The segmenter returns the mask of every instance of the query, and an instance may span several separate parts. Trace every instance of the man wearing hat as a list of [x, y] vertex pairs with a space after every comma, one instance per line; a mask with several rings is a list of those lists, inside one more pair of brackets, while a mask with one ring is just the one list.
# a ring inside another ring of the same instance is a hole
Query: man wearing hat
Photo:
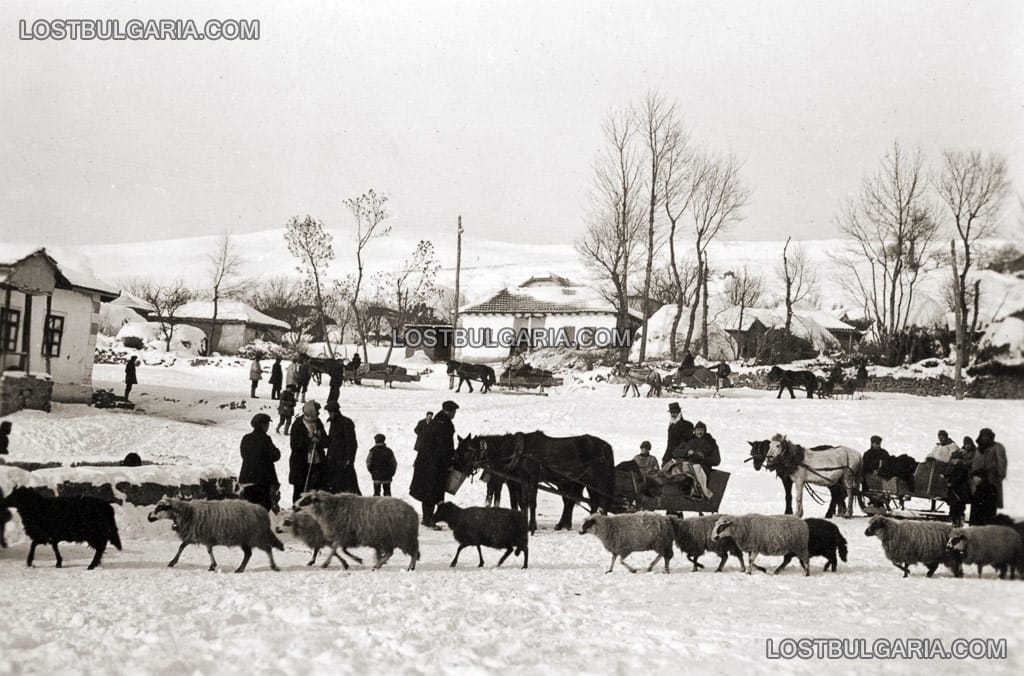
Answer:
[[342, 492], [361, 495], [355, 468], [355, 459], [358, 446], [354, 423], [351, 419], [341, 414], [339, 402], [335, 400], [327, 403], [325, 407], [329, 417], [325, 482], [327, 491], [334, 493]]
[[279, 490], [279, 482], [274, 464], [281, 459], [281, 455], [268, 433], [272, 418], [263, 413], [257, 413], [251, 420], [252, 431], [242, 438], [240, 448], [242, 464], [238, 477], [239, 484], [243, 485], [242, 497], [251, 502], [261, 505], [269, 511], [278, 507], [275, 497]]
[[891, 457], [889, 452], [881, 446], [882, 438], [877, 435], [870, 436], [870, 448], [864, 453], [862, 464], [863, 489], [867, 491], [867, 477], [877, 471], [884, 461]]
[[290, 435], [289, 482], [293, 487], [293, 503], [297, 501], [304, 491], [320, 489], [323, 485], [323, 468], [325, 464], [325, 450], [328, 442], [326, 430], [319, 418], [319, 404], [313, 400], [309, 400], [302, 406], [302, 413], [292, 424]]
[[453, 401], [445, 401], [442, 405], [442, 410], [435, 415], [429, 426], [422, 434], [420, 448], [414, 463], [414, 471], [410, 487], [410, 496], [422, 503], [422, 525], [440, 531], [434, 520], [434, 506], [444, 499], [448, 472], [453, 463], [455, 447], [454, 441], [455, 431], [453, 421], [458, 405]]
[[989, 428], [983, 428], [979, 433], [976, 441], [977, 451], [972, 463], [972, 471], [980, 470], [986, 473], [988, 482], [994, 487], [997, 498], [996, 503], [996, 508], [1003, 508], [1003, 498], [1002, 483], [1006, 476], [1007, 470], [1007, 460], [1005, 447], [1000, 443], [996, 442], [994, 432]]
[[681, 447], [693, 438], [693, 424], [682, 417], [680, 406], [678, 402], [671, 402], [668, 407], [668, 411], [670, 415], [670, 422], [668, 428], [666, 448], [662, 460], [662, 467], [673, 457], [673, 452]]

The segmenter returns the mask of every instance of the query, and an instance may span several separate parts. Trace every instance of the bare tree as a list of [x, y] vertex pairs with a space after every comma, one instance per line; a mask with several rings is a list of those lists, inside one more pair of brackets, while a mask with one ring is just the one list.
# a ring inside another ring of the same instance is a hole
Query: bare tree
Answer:
[[286, 226], [285, 238], [288, 244], [289, 252], [299, 260], [296, 270], [304, 275], [303, 282], [305, 293], [313, 302], [328, 353], [332, 359], [334, 354], [327, 328], [327, 311], [328, 299], [325, 291], [327, 269], [334, 256], [332, 237], [322, 222], [307, 215], [304, 219], [292, 218]]
[[855, 291], [874, 320], [878, 333], [884, 340], [905, 328], [912, 308], [914, 289], [932, 254], [932, 247], [939, 228], [929, 201], [920, 152], [908, 157], [896, 142], [892, 151], [886, 155], [878, 172], [864, 178], [859, 198], [847, 201], [838, 219], [839, 228], [852, 242], [852, 252], [834, 258], [850, 271]]
[[[965, 344], [957, 344], [957, 358], [961, 366], [967, 366], [972, 342], [968, 330], [970, 301], [977, 301], [978, 285], [971, 294], [968, 275], [975, 262], [979, 240], [992, 236], [996, 230], [1009, 189], [1006, 158], [992, 153], [985, 157], [979, 151], [963, 152], [947, 150], [943, 154], [942, 168], [934, 183], [941, 200], [948, 209], [960, 247], [961, 257], [954, 256], [954, 274], [958, 277], [954, 297], [960, 327], [956, 335], [967, 337]], [[975, 313], [973, 324], [978, 323]]]
[[[398, 271], [381, 273], [376, 276], [377, 296], [381, 303], [390, 310], [387, 319], [394, 336], [400, 336], [404, 327], [415, 315], [427, 312], [432, 313], [432, 305], [437, 299], [439, 292], [435, 285], [436, 276], [441, 267], [436, 257], [432, 242], [421, 240], [411, 256]], [[388, 364], [395, 344], [392, 339], [384, 362]]]
[[367, 329], [366, 314], [360, 302], [360, 296], [364, 274], [364, 250], [372, 239], [387, 236], [390, 232], [390, 226], [382, 225], [390, 215], [385, 206], [389, 198], [386, 194], [378, 195], [372, 188], [358, 197], [344, 200], [344, 204], [351, 212], [356, 222], [356, 249], [357, 271], [347, 299], [361, 340], [364, 362], [369, 363], [367, 351]]
[[[623, 330], [629, 327], [629, 278], [638, 269], [637, 258], [642, 242], [641, 238], [643, 210], [640, 202], [642, 186], [641, 174], [642, 162], [634, 146], [635, 124], [633, 117], [628, 113], [610, 113], [602, 126], [606, 145], [595, 162], [595, 182], [592, 201], [594, 206], [588, 220], [583, 238], [576, 243], [576, 250], [587, 266], [597, 271], [602, 278], [601, 293], [617, 309], [617, 329]], [[628, 357], [628, 348], [624, 348], [619, 358], [624, 362]]]
[[305, 300], [299, 284], [292, 278], [280, 276], [252, 282], [247, 286], [243, 296], [244, 300], [255, 309], [274, 318], [289, 322], [296, 346], [308, 338], [319, 323], [315, 306]]
[[815, 283], [815, 274], [804, 249], [800, 245], [795, 246], [793, 251], [789, 252], [791, 238], [787, 238], [782, 255], [782, 260], [776, 272], [784, 287], [784, 299], [786, 310], [786, 316], [784, 330], [787, 341], [792, 334], [791, 329], [794, 306], [806, 299], [812, 294]]
[[642, 296], [644, 307], [642, 322], [642, 335], [638, 363], [645, 361], [648, 330], [647, 300], [650, 293], [654, 258], [663, 243], [658, 231], [659, 213], [665, 198], [663, 187], [663, 178], [673, 154], [675, 144], [686, 139], [680, 134], [675, 105], [667, 103], [661, 95], [650, 91], [643, 102], [635, 111], [637, 126], [646, 155], [647, 170], [645, 175], [647, 199], [647, 218], [646, 261]]
[[136, 281], [134, 288], [129, 288], [130, 292], [140, 297], [155, 308], [154, 314], [160, 325], [161, 334], [165, 342], [165, 350], [170, 351], [175, 315], [180, 308], [194, 298], [194, 292], [187, 287], [181, 278], [172, 283], [164, 284], [148, 281]]
[[214, 249], [208, 257], [209, 263], [211, 297], [213, 308], [210, 326], [210, 343], [208, 347], [209, 352], [214, 351], [217, 344], [217, 323], [220, 299], [236, 297], [243, 287], [235, 283], [243, 262], [234, 245], [230, 231], [224, 231], [218, 239]]
[[[747, 308], [758, 306], [765, 292], [765, 279], [760, 275], [751, 273], [745, 264], [740, 273], [735, 275], [727, 282], [725, 291], [728, 302], [733, 306], [739, 308], [739, 312], [737, 330], [743, 331], [743, 326], [744, 315]], [[740, 345], [737, 341], [737, 359], [741, 356], [738, 352]]]
[[[690, 211], [693, 227], [694, 244], [700, 283], [696, 295], [705, 297], [706, 304], [708, 272], [707, 249], [710, 243], [724, 230], [741, 218], [741, 212], [751, 193], [741, 182], [739, 175], [739, 163], [734, 156], [713, 156], [704, 154], [695, 160], [691, 176], [691, 192]], [[689, 350], [695, 325], [697, 302], [693, 302], [691, 307], [684, 349]], [[707, 313], [702, 323], [702, 342], [704, 357], [708, 357]]]

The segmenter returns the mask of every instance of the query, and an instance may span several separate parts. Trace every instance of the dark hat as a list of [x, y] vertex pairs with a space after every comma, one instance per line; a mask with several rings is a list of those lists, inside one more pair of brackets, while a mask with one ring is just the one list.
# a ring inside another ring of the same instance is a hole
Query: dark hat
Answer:
[[251, 426], [256, 429], [265, 423], [269, 424], [271, 422], [271, 418], [267, 414], [263, 413], [256, 413], [251, 420]]
[[979, 431], [978, 438], [986, 437], [990, 438], [994, 440], [995, 436], [993, 431], [989, 428], [984, 428]]
[[671, 413], [678, 413], [682, 411], [678, 402], [671, 402], [668, 407], [668, 411]]
[[458, 410], [459, 406], [455, 401], [448, 400], [442, 403], [442, 410], [447, 411], [453, 411]]
[[384, 434], [379, 433], [374, 435], [374, 439], [375, 443], [384, 443], [386, 438]]
[[640, 448], [643, 449], [649, 449], [651, 448], [651, 444], [650, 442], [645, 440], [640, 444]]
[[328, 402], [325, 407], [327, 411], [340, 411], [340, 405], [337, 401], [333, 400]]
[[869, 438], [871, 442], [879, 442], [879, 444], [882, 440], [882, 436], [881, 438], [879, 435], [873, 435]]
[[702, 429], [707, 430], [707, 428], [706, 424], [701, 421], [699, 421], [695, 424], [694, 429]]

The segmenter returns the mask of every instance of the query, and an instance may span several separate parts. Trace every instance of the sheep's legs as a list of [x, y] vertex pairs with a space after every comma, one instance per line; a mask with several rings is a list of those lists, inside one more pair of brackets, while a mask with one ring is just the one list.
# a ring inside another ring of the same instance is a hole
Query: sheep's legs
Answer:
[[748, 567], [746, 572], [748, 575], [752, 574], [755, 567], [755, 560], [758, 552], [748, 552]]
[[774, 570], [773, 574], [778, 575], [781, 571], [785, 569], [794, 557], [793, 553], [787, 553], [784, 557], [782, 563]]
[[459, 546], [455, 556], [450, 563], [450, 567], [456, 567], [458, 559], [460, 554], [463, 549], [469, 546], [464, 544]]
[[28, 567], [32, 567], [36, 548], [38, 543], [34, 541], [31, 544], [29, 552], [27, 557], [26, 564]]
[[902, 565], [893, 561], [893, 565], [904, 573], [903, 577], [905, 578], [909, 577], [909, 564]]
[[249, 546], [242, 546], [243, 554], [243, 558], [238, 568], [233, 572], [240, 573], [244, 571], [251, 557], [252, 552], [252, 548]]
[[95, 553], [93, 559], [88, 567], [88, 570], [92, 570], [99, 566], [101, 562], [102, 556], [105, 550], [106, 545], [105, 541], [99, 543], [95, 548]]
[[378, 551], [378, 559], [376, 563], [373, 568], [374, 571], [380, 568], [391, 558], [393, 554], [393, 550], [384, 553], [382, 557]]
[[172, 559], [168, 564], [168, 567], [174, 567], [178, 562], [181, 555], [184, 550], [189, 544], [185, 542], [182, 542], [179, 547], [175, 555]]
[[213, 552], [213, 545], [207, 545], [207, 549], [210, 559], [211, 563], [208, 569], [208, 571], [212, 572], [216, 570], [218, 566], [215, 560]]
[[[61, 568], [62, 566], [62, 562], [63, 560], [59, 551], [57, 542], [52, 542], [52, 548], [54, 552], [56, 560], [56, 566], [54, 567]], [[979, 576], [980, 578], [980, 571]]]
[[[363, 560], [359, 556], [352, 554], [346, 547], [342, 547], [342, 552], [358, 564], [361, 565], [363, 564]], [[339, 560], [342, 557], [338, 556]]]
[[502, 556], [497, 564], [497, 567], [500, 567], [502, 564], [509, 556], [513, 551], [514, 547], [509, 547]]
[[342, 564], [344, 569], [347, 570], [349, 569], [349, 565], [337, 552], [338, 547], [332, 546], [331, 550], [325, 561], [321, 567], [325, 569], [329, 566], [330, 562], [333, 557], [337, 557]]
[[[620, 561], [624, 567], [632, 573], [636, 573], [637, 569], [632, 567], [626, 563], [626, 559], [628, 555], [627, 554], [620, 557]], [[661, 558], [659, 554], [659, 559]]]
[[265, 551], [267, 552], [270, 562], [270, 566], [273, 571], [280, 571], [276, 564], [273, 557], [272, 549], [268, 547]]
[[810, 576], [809, 557], [807, 558], [799, 558], [802, 567], [804, 571], [804, 576]]
[[317, 548], [313, 550], [312, 557], [307, 563], [306, 566], [311, 566], [315, 565], [316, 560], [318, 556], [320, 550], [321, 549]]
[[[692, 571], [697, 573], [698, 569], [705, 567], [698, 562], [698, 557], [694, 556], [687, 555], [688, 560], [692, 561], [693, 567]], [[721, 570], [721, 565], [724, 565], [724, 558], [723, 558], [718, 570]]]
[[483, 567], [484, 565], [484, 560], [482, 556], [482, 551], [480, 545], [476, 546], [478, 552], [478, 556], [479, 560], [478, 567]]
[[935, 562], [931, 564], [928, 564], [928, 569], [925, 577], [932, 577], [934, 573], [938, 568], [939, 562]]
[[666, 556], [660, 553], [659, 553], [655, 559], [649, 565], [646, 572], [651, 572], [654, 568], [658, 562], [664, 559], [664, 563], [665, 573], [668, 574], [670, 573], [669, 567], [669, 563], [671, 558], [671, 552]]
[[606, 572], [606, 574], [610, 573], [613, 571], [614, 565], [618, 556], [618, 555], [613, 553], [610, 566]]

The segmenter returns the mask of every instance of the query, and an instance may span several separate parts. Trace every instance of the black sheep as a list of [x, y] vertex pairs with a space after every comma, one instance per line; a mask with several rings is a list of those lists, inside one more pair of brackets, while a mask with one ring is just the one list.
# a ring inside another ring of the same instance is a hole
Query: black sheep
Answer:
[[528, 534], [526, 516], [524, 512], [496, 507], [479, 507], [461, 508], [448, 501], [437, 506], [435, 512], [435, 521], [444, 522], [450, 526], [459, 548], [449, 566], [454, 567], [457, 563], [459, 555], [464, 548], [473, 546], [477, 548], [479, 560], [478, 567], [482, 567], [484, 563], [480, 546], [506, 550], [497, 565], [500, 566], [514, 550], [516, 555], [523, 554], [523, 568], [528, 568]]
[[[808, 527], [808, 553], [809, 559], [820, 555], [828, 560], [823, 571], [837, 571], [837, 552], [843, 563], [847, 562], [847, 542], [836, 525], [828, 520], [816, 518], [808, 518], [804, 520]], [[786, 554], [776, 573], [785, 568], [794, 557], [792, 554]]]
[[8, 546], [4, 534], [6, 523], [12, 519], [10, 510], [6, 507], [4, 499], [4, 494], [2, 489], [0, 489], [0, 548], [5, 548]]
[[37, 544], [51, 544], [56, 558], [56, 567], [62, 567], [62, 558], [58, 548], [58, 542], [85, 542], [96, 551], [88, 569], [92, 570], [99, 565], [108, 542], [120, 550], [121, 546], [113, 510], [109, 504], [97, 498], [85, 496], [45, 498], [35, 491], [22, 486], [14, 489], [4, 502], [7, 507], [12, 507], [18, 510], [25, 532], [32, 541], [26, 563], [31, 568]]

